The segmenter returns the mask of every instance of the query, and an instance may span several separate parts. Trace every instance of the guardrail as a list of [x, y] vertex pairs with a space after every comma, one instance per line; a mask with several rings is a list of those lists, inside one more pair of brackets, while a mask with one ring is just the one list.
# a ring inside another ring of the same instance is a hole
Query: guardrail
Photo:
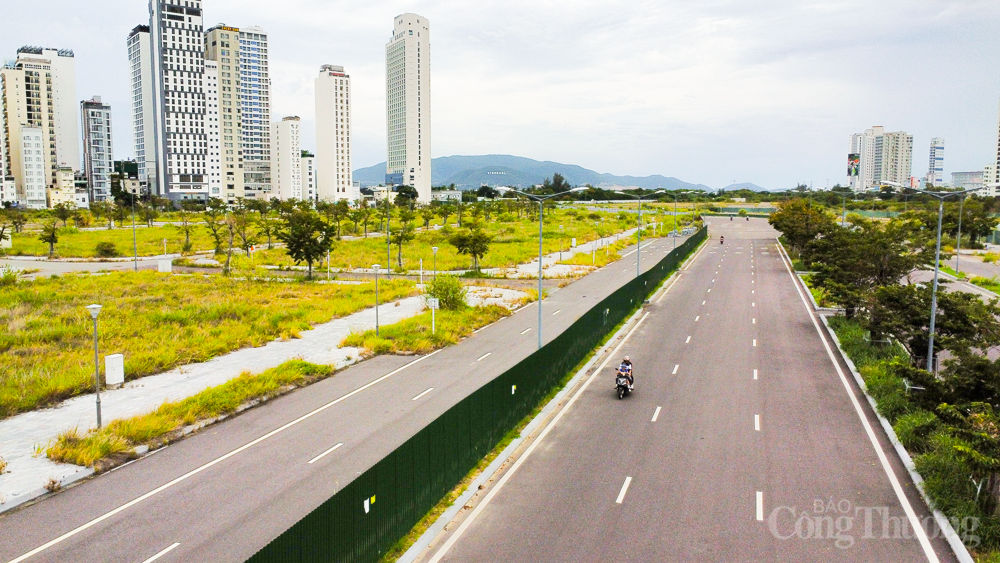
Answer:
[[648, 271], [629, 282], [584, 314], [559, 336], [452, 407], [267, 545], [248, 560], [254, 563], [375, 562], [402, 537], [523, 419], [620, 323], [630, 315], [681, 263], [685, 257], [707, 237], [707, 229], [703, 228]]

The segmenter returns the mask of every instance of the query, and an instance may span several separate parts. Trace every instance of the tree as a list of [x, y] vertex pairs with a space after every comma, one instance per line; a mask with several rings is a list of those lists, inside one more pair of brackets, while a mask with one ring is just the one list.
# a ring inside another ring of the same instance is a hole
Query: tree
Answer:
[[273, 247], [272, 242], [272, 237], [277, 235], [280, 230], [281, 226], [278, 219], [268, 211], [261, 214], [257, 221], [258, 233], [267, 238], [267, 248], [270, 249]]
[[74, 206], [63, 203], [57, 203], [53, 208], [53, 212], [58, 219], [64, 222], [64, 227], [68, 227], [68, 220], [73, 216]]
[[933, 263], [933, 252], [922, 235], [918, 224], [907, 220], [894, 220], [886, 223], [853, 215], [851, 226], [846, 228], [835, 225], [825, 227], [825, 235], [810, 242], [803, 253], [803, 257], [818, 272], [814, 277], [815, 282], [823, 287], [837, 303], [848, 308], [848, 315], [853, 314], [854, 309], [862, 305], [867, 297], [879, 287], [894, 285], [915, 269]]
[[180, 217], [181, 223], [178, 227], [185, 236], [185, 241], [182, 247], [182, 252], [187, 253], [192, 251], [192, 245], [190, 238], [191, 232], [194, 230], [195, 226], [191, 221], [191, 216], [196, 206], [195, 202], [183, 201], [181, 204]]
[[780, 232], [796, 252], [801, 251], [805, 245], [827, 231], [836, 224], [833, 218], [820, 207], [813, 205], [805, 199], [794, 199], [787, 202], [780, 203], [777, 210], [770, 216], [769, 223]]
[[130, 209], [129, 204], [115, 203], [112, 206], [112, 215], [119, 226], [119, 227], [123, 226], [129, 214]]
[[12, 220], [12, 213], [6, 209], [2, 209], [0, 212], [0, 243], [1, 243], [12, 238], [12, 231], [14, 227]]
[[250, 256], [251, 249], [258, 241], [258, 235], [260, 234], [252, 229], [254, 222], [250, 216], [248, 207], [238, 204], [233, 209], [229, 215], [229, 221], [237, 236], [241, 247], [247, 256]]
[[443, 226], [447, 226], [449, 217], [452, 213], [454, 209], [451, 204], [444, 204], [439, 206], [438, 206], [436, 211], [438, 216], [441, 218]]
[[335, 226], [322, 220], [320, 216], [313, 212], [298, 210], [288, 216], [285, 229], [278, 233], [278, 238], [286, 244], [289, 256], [297, 263], [306, 262], [308, 266], [308, 278], [312, 278], [313, 263], [322, 259], [326, 252], [331, 249], [336, 230]]
[[484, 185], [480, 187], [477, 191], [477, 196], [480, 198], [485, 198], [494, 199], [499, 196], [499, 192], [495, 189], [489, 186]]
[[[228, 222], [226, 221], [225, 206], [223, 202], [216, 198], [211, 198], [204, 214], [205, 227], [213, 241], [215, 253], [218, 254], [222, 252], [225, 232], [224, 230], [228, 230]], [[236, 233], [230, 233], [230, 247], [232, 242], [232, 236]], [[224, 271], [228, 268], [229, 257], [227, 255], [227, 264]]]
[[551, 180], [547, 179], [543, 181], [541, 192], [546, 194], [559, 193], [567, 191], [572, 188], [571, 186], [560, 173], [555, 173]]
[[9, 210], [10, 216], [10, 221], [14, 229], [14, 233], [21, 233], [23, 229], [27, 222], [27, 219], [24, 213], [20, 210]]
[[155, 207], [151, 205], [141, 205], [139, 209], [140, 218], [148, 225], [146, 226], [152, 228], [154, 220], [159, 216], [159, 212]]
[[41, 234], [38, 238], [44, 243], [49, 244], [49, 257], [52, 258], [55, 253], [55, 244], [58, 244], [59, 237], [57, 224], [54, 221], [43, 226]]
[[400, 225], [395, 230], [391, 232], [391, 242], [397, 245], [397, 267], [402, 270], [402, 261], [401, 256], [403, 244], [407, 243], [415, 238], [412, 222], [417, 214], [405, 208], [399, 213]]
[[394, 203], [400, 207], [407, 207], [412, 210], [415, 201], [418, 199], [419, 195], [416, 189], [411, 186], [404, 185], [397, 187]]
[[434, 218], [437, 214], [434, 208], [430, 204], [425, 204], [420, 207], [419, 212], [420, 216], [423, 220], [424, 224], [424, 228], [427, 229], [430, 227], [430, 223]]
[[[949, 224], [948, 234], [953, 237], [958, 235], [958, 215], [961, 208], [961, 228], [963, 236], [968, 236], [972, 245], [976, 244], [979, 238], [989, 236], [997, 225], [998, 219], [990, 216], [991, 212], [986, 207], [982, 199], [975, 197], [970, 197], [962, 204], [953, 203], [946, 208], [945, 218]], [[936, 220], [936, 213], [934, 219]]]
[[457, 253], [472, 256], [473, 260], [473, 269], [478, 272], [480, 269], [479, 261], [488, 251], [493, 238], [480, 229], [478, 225], [473, 224], [467, 231], [453, 235], [449, 240], [450, 244], [456, 247]]

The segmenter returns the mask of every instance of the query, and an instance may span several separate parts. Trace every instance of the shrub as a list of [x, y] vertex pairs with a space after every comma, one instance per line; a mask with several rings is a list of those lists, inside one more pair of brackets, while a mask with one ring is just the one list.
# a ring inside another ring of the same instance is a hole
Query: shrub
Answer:
[[985, 253], [983, 256], [983, 263], [995, 263], [1000, 258], [1000, 254], [994, 253]]
[[468, 306], [466, 300], [467, 290], [457, 277], [448, 275], [439, 275], [427, 286], [427, 296], [439, 299], [440, 308], [446, 310], [457, 310], [462, 309]]
[[116, 247], [114, 243], [107, 241], [103, 241], [105, 242], [100, 242], [96, 245], [95, 249], [97, 256], [104, 258], [117, 257], [119, 254]]
[[7, 464], [6, 460], [2, 457], [0, 457], [0, 475], [1, 475], [6, 472]]
[[939, 420], [934, 413], [922, 410], [900, 416], [894, 425], [894, 430], [901, 443], [912, 453], [921, 453], [929, 450], [929, 439], [932, 432], [938, 428]]
[[18, 271], [10, 266], [2, 266], [0, 269], [0, 287], [7, 287], [16, 284], [18, 277]]

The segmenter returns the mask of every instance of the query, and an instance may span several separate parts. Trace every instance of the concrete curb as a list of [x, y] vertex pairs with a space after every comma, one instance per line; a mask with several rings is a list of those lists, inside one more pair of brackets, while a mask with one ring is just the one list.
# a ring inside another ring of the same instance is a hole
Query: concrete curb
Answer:
[[931, 511], [937, 524], [944, 533], [946, 539], [961, 563], [974, 563], [974, 559], [971, 555], [945, 514], [939, 510], [930, 507], [934, 506], [922, 487], [923, 479], [915, 469], [915, 465], [911, 457], [899, 440], [894, 430], [888, 420], [878, 412], [876, 402], [868, 393], [865, 383], [856, 366], [844, 351], [835, 332], [830, 326], [825, 315], [818, 315], [836, 345], [838, 352], [850, 370], [859, 387], [863, 392], [891, 443], [914, 483], [918, 492], [926, 505]]
[[417, 559], [444, 528], [448, 524], [453, 521], [458, 512], [462, 510], [470, 499], [479, 492], [479, 487], [495, 475], [524, 441], [524, 437], [532, 434], [539, 426], [565, 399], [568, 394], [587, 376], [590, 369], [608, 353], [645, 312], [641, 306], [607, 342], [542, 409], [525, 427], [521, 432], [521, 436], [513, 440], [475, 480], [469, 484], [464, 493], [445, 511], [435, 521], [397, 561], [397, 563], [411, 563]]
[[[839, 355], [848, 367], [855, 380], [874, 412], [901, 462], [905, 467], [921, 498], [930, 511], [960, 563], [976, 563], [945, 514], [939, 510], [934, 508], [922, 485], [923, 479], [915, 469], [915, 465], [911, 457], [899, 440], [892, 426], [886, 418], [879, 413], [876, 402], [867, 391], [866, 385], [856, 366], [843, 349], [840, 341], [835, 332], [830, 326], [826, 315], [817, 307], [810, 294], [810, 299], [813, 303], [814, 309], [835, 344]], [[787, 258], [787, 254], [779, 239], [778, 245]], [[810, 293], [807, 286], [802, 281], [807, 293]]]
[[[0, 504], [0, 515], [15, 508], [54, 492], [43, 488], [39, 488], [11, 498]], [[60, 489], [64, 488], [93, 475], [95, 471], [91, 468], [85, 467], [81, 467], [81, 469], [75, 473], [66, 477], [59, 481]]]

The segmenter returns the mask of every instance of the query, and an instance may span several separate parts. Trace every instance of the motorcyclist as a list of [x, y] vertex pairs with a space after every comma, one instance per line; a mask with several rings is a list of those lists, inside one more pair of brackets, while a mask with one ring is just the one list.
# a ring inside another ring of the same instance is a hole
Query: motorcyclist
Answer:
[[720, 236], [720, 244], [723, 244], [724, 242], [724, 235], [722, 236]]
[[629, 356], [625, 356], [618, 369], [619, 373], [625, 376], [628, 381], [629, 385], [629, 391], [634, 390], [634, 385], [633, 366], [630, 360]]

